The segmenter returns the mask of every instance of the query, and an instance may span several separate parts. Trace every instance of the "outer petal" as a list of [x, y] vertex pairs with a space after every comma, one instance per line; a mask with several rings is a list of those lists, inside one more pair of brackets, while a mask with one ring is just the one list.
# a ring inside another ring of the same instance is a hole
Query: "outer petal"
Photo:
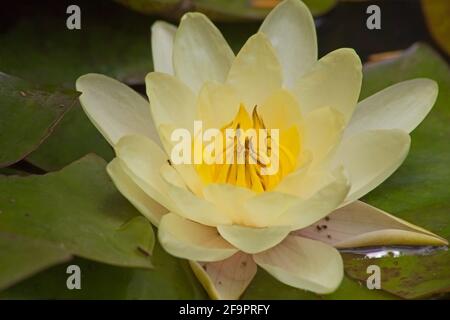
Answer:
[[321, 220], [307, 228], [297, 231], [296, 234], [330, 244], [338, 248], [348, 248], [368, 246], [387, 245], [448, 245], [448, 241], [428, 231], [389, 214], [381, 210], [359, 201], [356, 201], [333, 212], [325, 219]]
[[140, 134], [157, 140], [157, 134], [155, 129], [151, 122], [151, 116], [147, 101], [140, 95], [132, 89], [116, 80], [106, 76], [98, 74], [87, 74], [78, 78], [76, 82], [76, 89], [82, 92], [80, 99], [81, 104], [88, 117], [109, 143], [113, 146], [122, 136], [133, 134]]
[[183, 218], [173, 213], [168, 213], [162, 217], [158, 230], [158, 239], [165, 250], [172, 255], [177, 257], [208, 262], [213, 261], [219, 261], [227, 258], [235, 254], [238, 250], [222, 239], [215, 228], [202, 225]]
[[213, 203], [197, 196], [187, 189], [167, 181], [168, 183], [168, 194], [171, 200], [173, 201], [177, 208], [175, 212], [181, 216], [199, 223], [210, 226], [215, 226], [223, 224], [231, 224], [232, 221], [229, 216], [222, 211]]
[[221, 236], [236, 247], [244, 252], [252, 254], [266, 250], [273, 247], [282, 241], [290, 232], [290, 228], [286, 227], [275, 227], [255, 228], [236, 225], [222, 225], [217, 228]]
[[151, 32], [151, 40], [153, 63], [155, 71], [161, 72], [173, 75], [174, 73], [172, 60], [173, 52], [173, 48], [175, 33], [177, 29], [175, 26], [170, 24], [163, 21], [157, 21], [152, 25]]
[[338, 207], [345, 198], [350, 188], [347, 178], [341, 167], [333, 175], [329, 182], [308, 199], [300, 199], [284, 213], [279, 218], [276, 223], [276, 225], [281, 225], [290, 226], [291, 230], [295, 230], [306, 227], [321, 219]]
[[188, 13], [183, 16], [175, 37], [173, 61], [176, 76], [191, 88], [194, 92], [198, 92], [204, 82], [209, 81], [225, 82], [224, 81], [234, 58], [233, 52], [220, 32], [206, 16], [200, 13]]
[[342, 113], [346, 122], [350, 119], [357, 103], [360, 91], [362, 78], [362, 67], [360, 59], [353, 49], [343, 48], [334, 51], [328, 54], [319, 60], [308, 73], [304, 75], [296, 85], [293, 91], [297, 97], [301, 109], [304, 114], [321, 107], [331, 107]]
[[402, 163], [406, 157], [410, 146], [410, 137], [407, 133], [397, 129], [392, 130], [375, 130], [363, 132], [348, 139], [344, 140], [338, 148], [332, 160], [332, 165], [343, 165], [349, 174], [351, 185], [351, 189], [344, 203], [349, 203], [360, 198], [376, 187], [389, 177]]
[[203, 191], [205, 198], [215, 204], [215, 206], [231, 219], [234, 224], [255, 227], [265, 227], [270, 225], [291, 205], [297, 200], [297, 197], [291, 195], [278, 192], [265, 192], [257, 194], [247, 188], [235, 186], [227, 184], [208, 184]]
[[270, 129], [271, 128], [282, 130], [283, 129], [288, 129], [294, 125], [298, 125], [302, 122], [302, 118], [299, 106], [294, 96], [288, 91], [284, 89], [279, 89], [272, 94], [264, 103], [257, 108], [258, 113], [262, 118], [266, 127]]
[[212, 262], [199, 262], [189, 261], [192, 269], [199, 280], [212, 299], [227, 300], [238, 299], [242, 294], [250, 283], [257, 272], [257, 267], [251, 255], [239, 252], [228, 258], [222, 261]]
[[[195, 168], [194, 164], [171, 164], [178, 172], [182, 177], [184, 182], [189, 188], [192, 192], [199, 196], [202, 196], [203, 183]], [[162, 144], [166, 153], [170, 155], [173, 148], [175, 144], [170, 138], [173, 131], [176, 127], [171, 125], [161, 125], [159, 128], [160, 135]]]
[[208, 82], [201, 88], [198, 99], [198, 110], [199, 118], [203, 120], [203, 124], [205, 128], [212, 128], [219, 129], [230, 123], [237, 115], [240, 105], [240, 99], [235, 89], [231, 86], [224, 84]]
[[414, 79], [395, 84], [365, 99], [359, 103], [345, 132], [345, 136], [350, 136], [366, 130], [381, 129], [401, 129], [409, 133], [416, 128], [430, 111], [436, 100], [438, 93], [438, 87], [435, 81], [428, 79]]
[[324, 108], [319, 108], [312, 111], [306, 115], [304, 123], [304, 148], [310, 151], [312, 155], [312, 165], [319, 165], [336, 147], [341, 138], [343, 130], [345, 126], [345, 121], [343, 115], [334, 109], [329, 107], [322, 107]]
[[242, 101], [250, 113], [255, 105], [261, 105], [268, 96], [276, 90], [280, 88], [282, 84], [282, 80], [281, 67], [275, 53], [274, 49], [265, 35], [261, 33], [258, 33], [249, 38], [238, 54], [232, 65], [227, 78], [227, 83], [231, 85], [236, 89], [240, 96]]
[[331, 293], [337, 289], [343, 277], [343, 263], [340, 255], [338, 251], [332, 247], [321, 242], [296, 236], [288, 236], [284, 241], [277, 246], [267, 251], [254, 255], [255, 262], [278, 280], [288, 285], [301, 289], [305, 289], [316, 293], [323, 294]]
[[174, 209], [173, 203], [167, 195], [167, 184], [162, 178], [160, 174], [160, 170], [163, 165], [167, 164], [167, 157], [163, 150], [151, 140], [143, 136], [133, 135], [135, 136], [126, 136], [119, 140], [115, 148], [116, 154], [125, 173], [148, 195], [170, 210]]
[[283, 70], [283, 76], [284, 84], [290, 89], [304, 73], [308, 71], [317, 60], [317, 43], [315, 27], [313, 18], [309, 10], [303, 2], [296, 0], [286, 0], [273, 9], [266, 18], [260, 28], [260, 31], [267, 35], [276, 51]]
[[162, 124], [175, 126], [177, 128], [182, 128], [191, 129], [195, 120], [197, 115], [196, 104], [196, 98], [190, 89], [179, 80], [173, 76], [163, 73], [151, 72], [146, 77], [146, 89], [150, 102], [150, 106], [156, 128], [159, 129]]
[[116, 186], [124, 197], [125, 197], [146, 217], [156, 226], [158, 226], [162, 216], [169, 211], [145, 193], [125, 172], [122, 167], [118, 158], [114, 158], [107, 166], [107, 171]]

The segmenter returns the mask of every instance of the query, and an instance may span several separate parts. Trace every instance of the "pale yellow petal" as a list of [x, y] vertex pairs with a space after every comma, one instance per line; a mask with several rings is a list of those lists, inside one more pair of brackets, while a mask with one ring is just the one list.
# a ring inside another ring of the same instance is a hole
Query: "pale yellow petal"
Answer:
[[359, 103], [348, 126], [345, 131], [345, 136], [350, 136], [366, 130], [381, 129], [400, 129], [409, 133], [418, 126], [430, 111], [436, 100], [438, 93], [438, 87], [435, 81], [428, 79], [414, 79], [395, 84], [365, 99]]
[[224, 84], [208, 82], [201, 88], [198, 99], [198, 111], [199, 117], [203, 122], [204, 129], [211, 128], [220, 129], [229, 124], [237, 115], [241, 102], [236, 91], [232, 86]]
[[83, 108], [88, 117], [109, 143], [114, 146], [121, 137], [132, 134], [141, 134], [158, 141], [158, 135], [153, 124], [152, 124], [148, 101], [143, 97], [132, 89], [116, 80], [100, 74], [87, 74], [78, 78], [76, 82], [76, 89], [81, 92], [80, 101]]
[[146, 75], [146, 89], [150, 102], [150, 107], [154, 122], [157, 129], [162, 125], [172, 125], [178, 128], [185, 128], [191, 130], [197, 116], [196, 103], [196, 98], [193, 92], [179, 80], [173, 76], [163, 73], [153, 72]]
[[321, 219], [330, 213], [340, 205], [344, 200], [350, 188], [348, 180], [341, 167], [332, 174], [330, 181], [317, 191], [309, 198], [305, 199], [299, 199], [285, 212], [277, 219], [275, 225], [282, 225], [289, 226], [293, 230], [304, 228]]
[[162, 178], [160, 174], [160, 170], [163, 165], [167, 163], [168, 158], [164, 151], [151, 140], [143, 136], [135, 135], [122, 137], [115, 147], [116, 154], [125, 173], [147, 194], [162, 205], [170, 210], [174, 209], [173, 203], [167, 195], [167, 184]]
[[360, 133], [342, 141], [341, 145], [337, 149], [332, 161], [332, 165], [342, 165], [347, 171], [350, 177], [351, 187], [350, 191], [344, 203], [349, 203], [360, 198], [372, 190], [388, 178], [403, 162], [407, 155], [410, 145], [410, 136], [405, 132], [397, 129], [391, 130], [373, 130]]
[[300, 108], [295, 97], [288, 91], [284, 89], [279, 89], [271, 95], [260, 105], [258, 105], [257, 110], [263, 121], [266, 128], [271, 129], [276, 129], [280, 130], [284, 129], [288, 129], [294, 125], [299, 126], [302, 122], [302, 117], [300, 113]]
[[205, 81], [213, 81], [224, 82], [235, 55], [220, 32], [206, 16], [200, 13], [188, 13], [183, 16], [175, 37], [173, 61], [176, 76], [191, 88], [196, 94]]
[[204, 198], [214, 204], [224, 215], [228, 216], [233, 223], [238, 224], [251, 224], [251, 222], [246, 219], [245, 213], [243, 213], [243, 206], [246, 201], [256, 195], [256, 193], [247, 188], [236, 186], [229, 184], [208, 184], [203, 190]]
[[362, 67], [360, 59], [353, 49], [342, 48], [334, 51], [321, 58], [313, 67], [310, 71], [301, 78], [293, 90], [296, 96], [303, 114], [310, 112], [318, 108], [327, 107], [334, 108], [342, 114], [346, 123], [350, 119], [358, 101], [361, 86], [362, 76]]
[[173, 213], [168, 213], [162, 217], [158, 230], [158, 237], [159, 241], [165, 250], [172, 255], [181, 258], [208, 262], [213, 261], [219, 261], [230, 257], [238, 251], [221, 237], [217, 232], [216, 228], [210, 227], [187, 220]]
[[120, 160], [115, 157], [107, 166], [107, 171], [117, 188], [125, 198], [127, 198], [138, 210], [157, 227], [162, 216], [168, 212], [168, 210], [150, 197], [127, 175], [120, 164]]
[[448, 245], [448, 241], [424, 229], [389, 214], [381, 210], [360, 201], [356, 201], [333, 212], [327, 217], [308, 227], [297, 231], [295, 234], [328, 243], [338, 248], [346, 248], [370, 246], [395, 245]]
[[308, 8], [303, 2], [296, 0], [286, 0], [273, 9], [266, 18], [260, 28], [260, 31], [267, 35], [276, 51], [283, 70], [283, 82], [288, 88], [292, 87], [301, 76], [310, 69], [317, 60], [317, 45], [316, 32], [313, 18]]
[[215, 262], [200, 262], [190, 261], [190, 265], [193, 271], [211, 298], [217, 300], [236, 300], [241, 296], [256, 274], [257, 270], [257, 267], [251, 255], [239, 252], [224, 260]]
[[338, 251], [331, 246], [321, 242], [296, 236], [288, 236], [284, 241], [277, 246], [264, 252], [254, 255], [255, 262], [278, 280], [288, 285], [320, 294], [327, 294], [336, 290], [340, 284], [343, 277], [343, 264], [342, 259]]
[[223, 224], [231, 224], [232, 222], [229, 216], [225, 213], [212, 202], [198, 196], [193, 193], [189, 190], [171, 183], [168, 183], [168, 195], [175, 205], [176, 207], [175, 212], [181, 216], [199, 223], [210, 226], [215, 226]]
[[276, 226], [274, 227], [256, 228], [237, 225], [223, 225], [216, 227], [223, 238], [243, 252], [252, 254], [264, 251], [275, 246], [283, 240], [290, 232], [290, 228], [286, 227], [280, 227]]
[[304, 148], [311, 152], [312, 156], [312, 166], [320, 165], [325, 158], [335, 149], [341, 138], [345, 125], [345, 121], [343, 115], [334, 109], [329, 107], [322, 107], [324, 108], [319, 108], [312, 111], [305, 116], [304, 127]]
[[275, 53], [274, 49], [265, 35], [261, 33], [258, 33], [249, 38], [236, 57], [232, 65], [227, 78], [227, 83], [231, 85], [235, 88], [248, 111], [251, 112], [255, 105], [261, 105], [273, 92], [281, 87], [282, 83], [281, 67]]
[[154, 71], [161, 72], [173, 75], [174, 73], [172, 60], [174, 39], [177, 28], [173, 25], [162, 21], [156, 21], [151, 28], [151, 42]]

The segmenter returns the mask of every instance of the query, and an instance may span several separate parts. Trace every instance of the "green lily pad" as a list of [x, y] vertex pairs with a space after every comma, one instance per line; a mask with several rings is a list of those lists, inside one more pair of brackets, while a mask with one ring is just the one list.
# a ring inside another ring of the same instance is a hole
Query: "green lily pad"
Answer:
[[369, 265], [376, 265], [380, 267], [381, 273], [381, 288], [404, 298], [410, 299], [425, 298], [435, 294], [447, 292], [450, 290], [450, 255], [444, 251], [440, 251], [431, 255], [421, 256], [403, 256], [395, 258], [388, 257], [373, 259], [366, 259], [352, 255], [345, 255], [345, 267], [348, 274], [357, 279], [365, 281], [369, 275], [365, 271]]
[[0, 42], [2, 46], [0, 53], [0, 70], [38, 83], [63, 85], [74, 89], [74, 83], [79, 76], [91, 72], [106, 74], [128, 83], [143, 83], [144, 77], [152, 68], [152, 63], [150, 47], [150, 28], [153, 20], [125, 9], [121, 6], [109, 1], [86, 1], [76, 1], [81, 11], [81, 30], [69, 30], [66, 26], [66, 20], [70, 15], [65, 14], [68, 4], [60, 1], [51, 4], [51, 8], [38, 2], [29, 4], [17, 4], [17, 18], [8, 27], [7, 31], [0, 33]]
[[71, 256], [67, 251], [60, 247], [54, 245], [45, 241], [25, 238], [17, 235], [0, 232], [0, 265], [0, 289], [5, 288], [40, 271], [52, 266], [69, 260]]
[[82, 290], [67, 290], [66, 283], [67, 276], [65, 264], [50, 269], [39, 274], [0, 293], [0, 299], [178, 299], [206, 299], [207, 295], [193, 274], [187, 262], [168, 255], [160, 246], [156, 244], [153, 256], [154, 268], [149, 270], [116, 267], [82, 259], [75, 259], [69, 263], [77, 265], [81, 268], [81, 284]]
[[[448, 65], [439, 55], [426, 45], [418, 44], [410, 48], [399, 58], [384, 62], [369, 65], [365, 68], [362, 97], [366, 97], [396, 82], [419, 77], [431, 78], [438, 82], [439, 92], [436, 104], [425, 120], [412, 134], [412, 143], [410, 152], [406, 160], [397, 172], [379, 187], [366, 196], [363, 200], [377, 207], [438, 234], [450, 240], [450, 148], [448, 147], [450, 139], [450, 74]], [[384, 258], [372, 262], [380, 265], [382, 276], [382, 288], [404, 298], [411, 298], [427, 296], [445, 291], [450, 291], [450, 274], [448, 270], [450, 251], [431, 256], [419, 256], [395, 258]], [[348, 271], [351, 276], [361, 280], [367, 261], [346, 256], [346, 265], [350, 267]]]
[[[150, 257], [154, 239], [153, 231], [149, 222], [137, 212], [117, 190], [107, 175], [104, 160], [92, 155], [88, 156], [72, 164], [61, 171], [40, 176], [0, 176], [0, 231], [34, 239], [47, 241], [66, 250], [73, 255], [118, 266], [151, 268]], [[2, 260], [0, 264], [8, 262]]]
[[42, 142], [52, 131], [67, 110], [69, 110], [78, 97], [78, 93], [73, 91], [63, 90], [56, 88], [45, 88], [41, 86], [37, 86], [15, 77], [0, 73], [0, 130], [1, 134], [0, 139], [0, 167], [5, 167], [22, 159], [38, 147]]
[[[281, 1], [275, 0], [193, 0], [189, 1], [181, 0], [114, 0], [136, 11], [147, 14], [158, 14], [176, 21], [183, 13], [190, 11], [196, 11], [203, 12], [216, 21], [242, 20], [246, 19], [251, 20], [261, 20]], [[305, 4], [309, 7], [313, 15], [320, 15], [325, 13], [332, 9], [336, 4], [337, 0], [303, 0]]]
[[74, 161], [89, 153], [94, 153], [100, 156], [107, 161], [112, 160], [114, 153], [109, 144], [92, 124], [82, 109], [78, 101], [76, 105], [64, 115], [63, 119], [58, 123], [54, 129], [52, 134], [40, 145], [38, 149], [27, 156], [26, 160], [32, 164], [46, 171], [54, 171], [59, 170]]

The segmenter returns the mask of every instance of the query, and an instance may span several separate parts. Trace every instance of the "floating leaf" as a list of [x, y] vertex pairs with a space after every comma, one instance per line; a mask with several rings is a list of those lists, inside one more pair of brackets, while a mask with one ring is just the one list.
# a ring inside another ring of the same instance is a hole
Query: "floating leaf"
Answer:
[[150, 224], [144, 217], [140, 216], [127, 200], [120, 195], [107, 175], [104, 161], [98, 157], [90, 155], [72, 164], [61, 171], [40, 176], [0, 176], [0, 231], [34, 239], [44, 240], [61, 247], [74, 255], [119, 266], [148, 268], [152, 265], [149, 258], [153, 245], [153, 232]]
[[56, 171], [87, 154], [94, 153], [109, 161], [113, 158], [113, 150], [104, 138], [92, 124], [80, 106], [78, 101], [75, 106], [65, 114], [62, 120], [55, 127], [52, 134], [40, 145], [38, 149], [27, 156], [26, 160], [36, 166], [46, 171]]
[[64, 85], [73, 88], [76, 80], [79, 76], [91, 72], [103, 73], [128, 83], [143, 83], [145, 75], [152, 69], [152, 64], [150, 46], [150, 30], [153, 20], [125, 9], [120, 6], [108, 1], [84, 1], [79, 3], [81, 14], [81, 30], [69, 30], [66, 26], [66, 16], [67, 2], [59, 1], [51, 4], [51, 8], [38, 2], [31, 4], [24, 4], [18, 3], [17, 16], [13, 22], [8, 26], [7, 32], [0, 33], [0, 42], [2, 46], [0, 53], [0, 70], [37, 83]]
[[42, 270], [52, 266], [69, 260], [71, 256], [66, 250], [53, 244], [41, 240], [25, 238], [17, 235], [0, 232], [0, 289], [7, 287]]
[[[243, 19], [256, 20], [262, 20], [277, 4], [281, 2], [280, 0], [187, 0], [115, 0], [118, 2], [136, 11], [147, 14], [157, 14], [175, 20], [181, 17], [182, 14], [188, 11], [198, 11], [206, 14], [212, 19], [216, 21], [243, 20]], [[313, 15], [320, 15], [325, 13], [332, 9], [336, 4], [337, 0], [303, 0], [305, 4], [309, 7]]]
[[354, 278], [365, 281], [369, 275], [366, 272], [368, 265], [375, 265], [380, 267], [381, 275], [381, 288], [386, 291], [393, 293], [404, 298], [412, 299], [425, 298], [438, 293], [448, 292], [450, 287], [450, 254], [444, 250], [433, 254], [424, 256], [414, 255], [403, 256], [395, 258], [391, 257], [387, 257], [374, 259], [366, 259], [353, 255], [345, 255], [345, 266], [346, 272]]
[[67, 290], [66, 283], [67, 276], [66, 271], [67, 265], [58, 266], [41, 273], [36, 276], [6, 290], [0, 293], [0, 299], [178, 299], [206, 299], [207, 295], [193, 274], [187, 262], [169, 255], [157, 244], [153, 253], [154, 269], [148, 270], [116, 267], [77, 258], [69, 263], [80, 266], [82, 276], [81, 281], [82, 290]]
[[4, 167], [14, 163], [22, 159], [38, 147], [42, 142], [52, 131], [67, 110], [74, 104], [79, 95], [75, 91], [63, 90], [55, 88], [45, 88], [41, 86], [37, 86], [15, 77], [0, 73], [0, 158], [0, 167]]

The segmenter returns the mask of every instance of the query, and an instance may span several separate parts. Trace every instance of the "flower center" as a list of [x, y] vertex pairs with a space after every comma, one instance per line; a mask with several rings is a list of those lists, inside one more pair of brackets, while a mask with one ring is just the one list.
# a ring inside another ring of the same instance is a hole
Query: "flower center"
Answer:
[[[256, 192], [261, 192], [270, 190], [276, 186], [284, 176], [296, 169], [300, 146], [300, 136], [297, 126], [288, 129], [266, 128], [266, 127], [255, 106], [250, 116], [242, 104], [237, 114], [232, 122], [220, 129], [221, 134], [217, 136], [221, 152], [212, 155], [220, 161], [205, 161], [195, 166], [204, 183], [225, 183], [248, 188]], [[205, 147], [203, 155], [205, 158]]]

